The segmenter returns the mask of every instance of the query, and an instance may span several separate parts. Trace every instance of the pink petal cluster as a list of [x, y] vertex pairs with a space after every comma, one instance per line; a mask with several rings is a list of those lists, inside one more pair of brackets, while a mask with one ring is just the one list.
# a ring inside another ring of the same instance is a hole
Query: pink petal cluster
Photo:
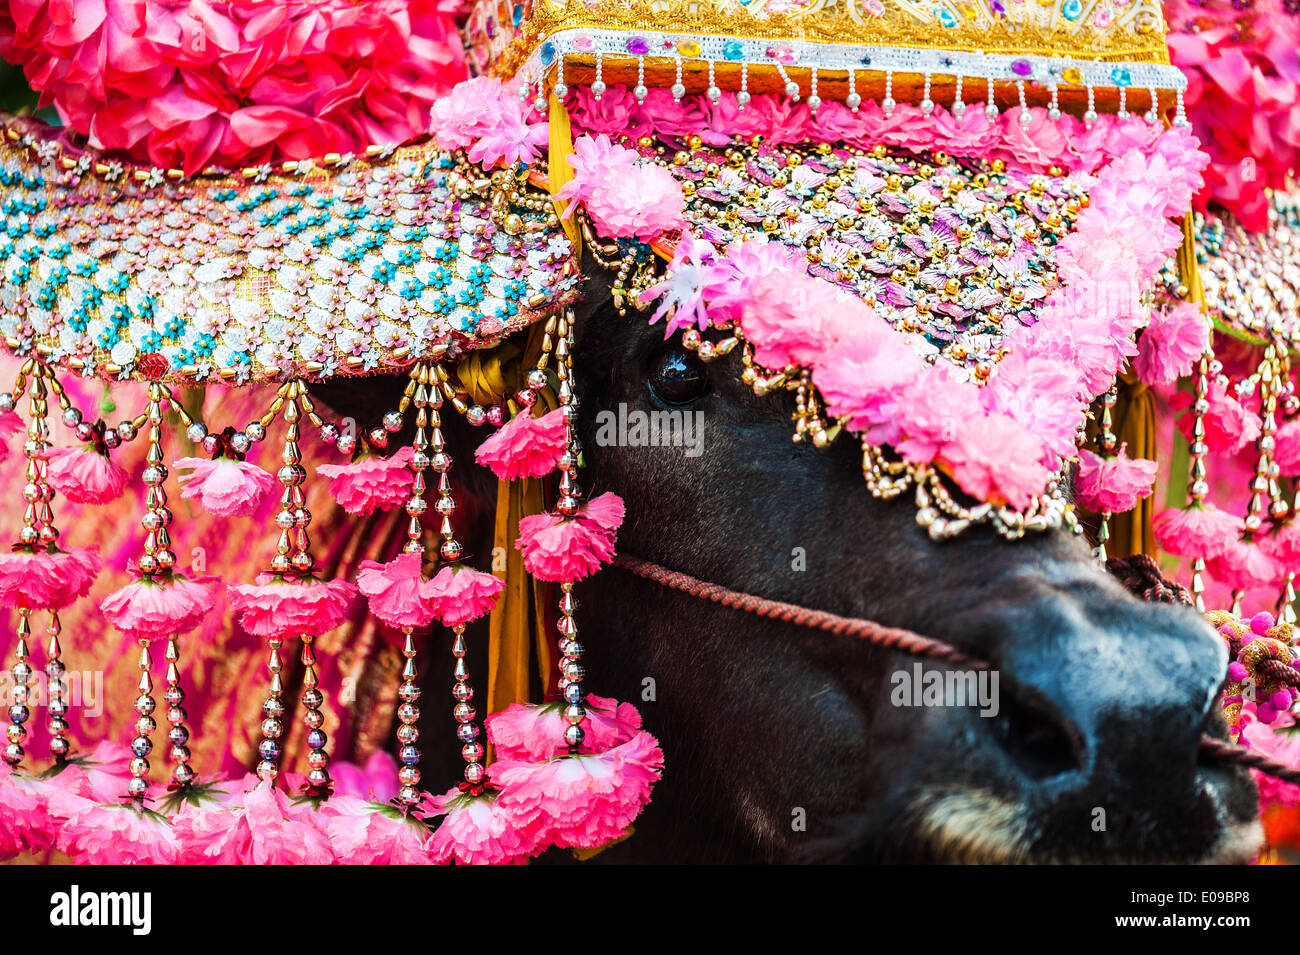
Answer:
[[1234, 590], [1249, 590], [1257, 587], [1272, 586], [1280, 580], [1284, 571], [1267, 551], [1254, 541], [1237, 540], [1229, 543], [1222, 553], [1207, 560], [1206, 568], [1211, 577], [1227, 585]]
[[280, 789], [262, 781], [248, 792], [235, 792], [217, 805], [185, 806], [173, 820], [173, 829], [179, 844], [178, 863], [184, 865], [207, 864], [303, 865], [331, 864], [337, 860], [321, 820], [308, 803], [296, 804]]
[[1149, 496], [1153, 490], [1158, 468], [1157, 462], [1144, 459], [1132, 459], [1127, 457], [1123, 445], [1115, 456], [1102, 457], [1087, 449], [1081, 449], [1079, 453], [1080, 460], [1075, 482], [1076, 499], [1085, 507], [1097, 513], [1121, 513], [1132, 509], [1139, 499]]
[[[1205, 443], [1211, 452], [1226, 455], [1235, 454], [1259, 438], [1262, 424], [1260, 416], [1244, 405], [1218, 380], [1211, 380], [1206, 396], [1209, 408], [1203, 417], [1205, 433]], [[1177, 420], [1178, 429], [1190, 443], [1195, 420], [1191, 410], [1192, 394], [1181, 392], [1172, 397], [1169, 402], [1171, 410], [1183, 412]]]
[[330, 764], [330, 772], [334, 782], [334, 794], [355, 796], [374, 802], [385, 803], [396, 797], [398, 768], [394, 756], [379, 749], [361, 766], [345, 762], [335, 762]]
[[539, 417], [534, 417], [530, 409], [520, 411], [480, 445], [475, 453], [475, 461], [489, 468], [500, 480], [512, 480], [525, 477], [541, 477], [555, 470], [566, 447], [566, 431], [564, 409], [559, 408]]
[[414, 814], [405, 815], [395, 807], [336, 792], [319, 809], [316, 820], [327, 836], [338, 863], [353, 865], [430, 865], [432, 860], [425, 848], [430, 835], [429, 828]]
[[277, 485], [273, 475], [254, 464], [223, 456], [212, 459], [185, 457], [174, 462], [177, 469], [187, 469], [189, 473], [179, 475], [182, 499], [196, 499], [208, 513], [220, 516], [250, 516], [256, 513], [265, 498]]
[[[569, 752], [562, 735], [567, 724], [563, 717], [564, 704], [556, 702], [538, 705], [514, 704], [499, 712], [488, 716], [485, 721], [486, 731], [499, 759], [518, 761], [539, 761], [551, 759]], [[585, 702], [588, 715], [581, 725], [586, 734], [582, 746], [584, 754], [602, 752], [626, 742], [641, 728], [641, 716], [634, 705], [589, 694]]]
[[432, 816], [442, 816], [441, 821], [427, 841], [426, 850], [434, 863], [443, 864], [454, 861], [463, 864], [487, 865], [520, 864], [527, 858], [537, 854], [543, 847], [530, 827], [523, 824], [515, 809], [502, 803], [496, 793], [489, 792], [479, 796], [470, 796], [454, 788], [432, 800]]
[[492, 766], [492, 781], [502, 789], [497, 801], [529, 830], [538, 834], [538, 842], [566, 848], [596, 848], [622, 836], [650, 799], [651, 790], [662, 773], [663, 754], [653, 736], [638, 730], [630, 739], [600, 754], [567, 756], [542, 762], [499, 761]]
[[177, 862], [180, 846], [172, 825], [166, 817], [130, 803], [104, 804], [84, 800], [85, 804], [60, 825], [57, 848], [80, 864], [103, 865], [171, 865]]
[[384, 565], [367, 559], [360, 564], [357, 577], [358, 590], [369, 599], [370, 612], [382, 621], [397, 629], [427, 627], [436, 616], [433, 582], [423, 578], [421, 555], [414, 553], [404, 553]]
[[8, 764], [0, 760], [0, 862], [9, 859], [28, 849], [40, 847], [47, 842], [48, 836], [38, 835], [46, 829], [46, 808], [38, 790], [28, 785], [25, 779], [16, 775]]
[[346, 512], [356, 515], [368, 515], [377, 510], [392, 510], [403, 506], [410, 497], [415, 475], [409, 466], [413, 453], [411, 446], [404, 446], [388, 457], [369, 456], [349, 465], [322, 465], [317, 468], [317, 474], [328, 479], [330, 493]]
[[430, 591], [435, 615], [448, 627], [460, 626], [489, 613], [493, 609], [504, 586], [504, 579], [460, 565], [449, 565], [442, 567], [430, 582]]
[[268, 638], [292, 638], [304, 635], [318, 636], [335, 628], [347, 621], [358, 598], [357, 586], [340, 579], [321, 581], [313, 579], [287, 580], [262, 573], [254, 585], [233, 585], [228, 588], [230, 604], [244, 630], [251, 635]]
[[590, 575], [614, 557], [617, 531], [624, 517], [623, 502], [617, 495], [607, 492], [586, 503], [574, 517], [567, 518], [557, 513], [546, 513], [524, 517], [520, 521], [520, 535], [516, 542], [527, 571], [538, 579], [556, 582], [573, 582]]
[[0, 411], [0, 463], [9, 457], [10, 449], [9, 442], [3, 439], [25, 430], [25, 425], [22, 418], [15, 411]]
[[1239, 539], [1244, 530], [1244, 520], [1221, 510], [1209, 503], [1202, 503], [1185, 509], [1169, 508], [1157, 514], [1153, 521], [1153, 529], [1158, 543], [1163, 550], [1179, 556], [1210, 558], [1223, 554], [1231, 544]]
[[52, 487], [71, 502], [89, 504], [103, 504], [118, 498], [122, 493], [128, 479], [127, 472], [111, 460], [107, 451], [98, 451], [92, 448], [48, 448], [40, 454], [47, 462], [47, 480]]
[[1273, 460], [1278, 466], [1283, 475], [1292, 476], [1300, 474], [1300, 417], [1294, 417], [1280, 422], [1275, 434], [1275, 445]]
[[1209, 346], [1209, 322], [1197, 304], [1184, 302], [1167, 308], [1153, 310], [1150, 323], [1143, 331], [1138, 342], [1139, 353], [1134, 362], [1135, 369], [1142, 380], [1149, 384], [1172, 384], [1179, 378], [1190, 374], [1195, 364]]
[[444, 150], [466, 149], [470, 160], [489, 169], [518, 162], [529, 163], [536, 159], [548, 140], [547, 123], [528, 123], [527, 107], [519, 101], [518, 96], [499, 81], [486, 77], [477, 77], [458, 84], [433, 104], [431, 116], [434, 143]]
[[0, 554], [0, 605], [13, 608], [40, 609], [62, 609], [87, 593], [101, 569], [103, 562], [94, 548], [79, 548], [72, 550], [17, 550], [7, 554]]
[[31, 85], [56, 107], [66, 123], [106, 149], [127, 151], [138, 161], [193, 174], [210, 165], [235, 166], [362, 151], [372, 143], [401, 142], [425, 132], [428, 107], [465, 74], [464, 56], [453, 16], [459, 5], [449, 0], [288, 0], [271, 4], [231, 0], [197, 3], [178, 0], [15, 0], [0, 7], [0, 51], [9, 62], [22, 64]]
[[100, 605], [107, 620], [124, 633], [137, 638], [161, 639], [172, 635], [185, 633], [199, 625], [214, 606], [213, 584], [207, 582], [193, 581], [176, 574], [161, 580], [144, 577], [110, 594]]
[[683, 229], [685, 200], [681, 187], [669, 172], [656, 164], [642, 161], [634, 151], [612, 143], [604, 134], [592, 138], [584, 137], [575, 141], [575, 153], [567, 159], [575, 172], [575, 177], [556, 194], [557, 199], [582, 204], [602, 235], [613, 238], [635, 238], [649, 240], [662, 233]]

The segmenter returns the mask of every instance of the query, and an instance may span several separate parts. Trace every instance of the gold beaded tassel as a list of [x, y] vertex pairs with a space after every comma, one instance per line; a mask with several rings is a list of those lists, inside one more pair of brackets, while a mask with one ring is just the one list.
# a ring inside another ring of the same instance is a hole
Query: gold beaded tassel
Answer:
[[[17, 639], [11, 671], [13, 685], [6, 729], [6, 743], [3, 756], [9, 766], [18, 766], [25, 757], [24, 743], [27, 736], [26, 724], [30, 717], [29, 701], [32, 670], [29, 663], [30, 611], [19, 607], [19, 618], [16, 631]], [[14, 391], [0, 395], [0, 409], [11, 412], [25, 393], [26, 377], [35, 364], [28, 359], [17, 376]], [[24, 498], [27, 502], [24, 513], [24, 523], [20, 536], [20, 542], [35, 543], [38, 534], [35, 524], [35, 512], [25, 487]], [[27, 474], [30, 485], [36, 473], [28, 454]]]
[[[1116, 450], [1118, 439], [1113, 430], [1113, 411], [1118, 399], [1117, 383], [1113, 383], [1111, 387], [1101, 398], [1102, 412], [1099, 431], [1096, 438], [1099, 455], [1104, 458], [1114, 456]], [[1099, 524], [1097, 534], [1097, 546], [1095, 550], [1096, 559], [1104, 566], [1108, 560], [1107, 547], [1110, 537], [1110, 512], [1102, 512], [1099, 516]]]
[[[1265, 347], [1263, 358], [1257, 373], [1261, 407], [1261, 431], [1257, 446], [1259, 451], [1255, 473], [1250, 484], [1251, 494], [1246, 516], [1243, 540], [1248, 544], [1253, 542], [1262, 529], [1265, 514], [1271, 515], [1280, 503], [1284, 515], [1287, 508], [1281, 497], [1277, 482], [1278, 470], [1272, 459], [1275, 444], [1277, 391], [1274, 382], [1280, 383], [1276, 376], [1277, 346], [1271, 343]], [[1244, 590], [1238, 588], [1232, 592], [1232, 614], [1240, 616]]]
[[[1207, 351], [1199, 359], [1194, 374], [1192, 413], [1192, 440], [1189, 447], [1189, 507], [1200, 507], [1209, 493], [1206, 463], [1207, 449], [1204, 417], [1208, 410], [1208, 395], [1212, 353]], [[1205, 613], [1204, 597], [1206, 561], [1203, 555], [1196, 555], [1193, 560], [1190, 588], [1196, 611]]]
[[[431, 466], [429, 429], [431, 404], [441, 400], [428, 365], [418, 364], [412, 371], [400, 408], [403, 414], [413, 403], [416, 409], [411, 468], [414, 473], [411, 495], [404, 507], [409, 517], [404, 553], [424, 555], [422, 515], [427, 508], [425, 471]], [[412, 626], [403, 629], [403, 666], [398, 694], [399, 703], [397, 713], [399, 723], [396, 733], [399, 745], [398, 800], [408, 810], [422, 799], [421, 781], [418, 721], [420, 714], [418, 703], [421, 691], [417, 683], [418, 669], [416, 662], [417, 651]], [[449, 497], [439, 501], [440, 509], [455, 506]], [[442, 451], [442, 438], [435, 428], [437, 451]]]
[[[557, 622], [560, 658], [557, 664], [560, 672], [558, 685], [565, 704], [563, 715], [566, 725], [563, 731], [563, 738], [571, 754], [579, 753], [586, 736], [581, 724], [588, 715], [585, 706], [586, 692], [582, 683], [586, 671], [582, 663], [583, 650], [575, 617], [578, 606], [571, 582], [562, 582], [560, 586], [559, 618]], [[556, 505], [556, 511], [568, 518], [577, 515], [581, 506], [582, 491], [577, 478], [582, 450], [575, 431], [578, 414], [578, 400], [573, 388], [572, 369], [573, 325], [571, 313], [566, 312], [557, 330], [556, 373], [559, 379], [558, 400], [563, 410], [566, 435], [566, 450], [560, 461], [559, 498]]]

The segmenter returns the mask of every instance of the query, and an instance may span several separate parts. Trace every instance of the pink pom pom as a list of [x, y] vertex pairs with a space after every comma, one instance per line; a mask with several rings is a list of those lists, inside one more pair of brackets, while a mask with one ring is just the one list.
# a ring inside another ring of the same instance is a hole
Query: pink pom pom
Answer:
[[404, 553], [385, 565], [367, 560], [360, 564], [357, 577], [357, 585], [361, 593], [368, 597], [371, 612], [382, 621], [396, 628], [424, 628], [435, 619], [435, 589], [432, 582], [424, 579], [422, 573], [422, 561], [419, 554]]
[[1172, 384], [1179, 378], [1190, 374], [1195, 363], [1205, 351], [1209, 343], [1209, 322], [1197, 304], [1184, 302], [1172, 307], [1153, 311], [1150, 324], [1144, 329], [1138, 342], [1139, 352], [1134, 364], [1139, 377], [1148, 384]]
[[1279, 711], [1284, 711], [1290, 708], [1293, 699], [1291, 690], [1287, 689], [1277, 691], [1269, 697], [1268, 703]]
[[389, 457], [369, 456], [349, 465], [322, 465], [317, 468], [317, 474], [328, 479], [330, 493], [347, 512], [354, 515], [368, 515], [377, 510], [392, 510], [403, 506], [410, 497], [415, 475], [409, 466], [414, 450], [409, 446], [404, 446]]
[[52, 550], [44, 551], [22, 550], [0, 555], [0, 605], [17, 608], [36, 609], [61, 609], [88, 593], [103, 563], [92, 547], [66, 551]]
[[255, 636], [270, 638], [291, 638], [303, 635], [318, 636], [346, 622], [357, 600], [357, 588], [346, 581], [337, 579], [324, 582], [312, 579], [293, 581], [262, 573], [257, 579], [257, 585], [233, 585], [228, 588], [231, 607], [245, 631]]
[[144, 577], [110, 594], [101, 604], [101, 609], [107, 619], [122, 632], [137, 638], [162, 639], [173, 634], [185, 633], [198, 626], [215, 605], [212, 584], [193, 581], [175, 574], [161, 580]]
[[431, 582], [430, 590], [435, 615], [448, 627], [455, 627], [469, 622], [491, 612], [504, 586], [504, 580], [493, 575], [458, 565], [442, 567]]
[[185, 457], [174, 462], [177, 469], [189, 469], [189, 473], [179, 475], [182, 499], [196, 499], [208, 513], [220, 516], [251, 516], [256, 513], [266, 496], [276, 485], [276, 477], [254, 464], [223, 456], [212, 459]]
[[49, 484], [71, 502], [99, 505], [114, 500], [121, 495], [128, 479], [127, 472], [111, 460], [107, 450], [99, 451], [88, 448], [48, 448], [40, 454], [48, 463], [47, 474]]
[[534, 417], [529, 409], [524, 409], [484, 441], [475, 452], [475, 458], [478, 463], [487, 467], [501, 480], [512, 480], [523, 477], [540, 477], [555, 470], [566, 447], [566, 432], [564, 410], [559, 408], [541, 417]]
[[1266, 635], [1267, 631], [1275, 625], [1275, 617], [1270, 613], [1262, 611], [1253, 616], [1250, 623], [1251, 630], [1256, 634], [1262, 636]]
[[1260, 722], [1266, 724], [1271, 724], [1278, 718], [1278, 712], [1277, 708], [1267, 702], [1257, 704], [1257, 714]]
[[1245, 666], [1238, 661], [1234, 661], [1229, 664], [1228, 671], [1229, 680], [1236, 682], [1242, 682], [1247, 678], [1248, 672]]
[[526, 114], [527, 107], [497, 79], [477, 77], [457, 85], [434, 103], [431, 113], [433, 140], [440, 148], [449, 151], [466, 147], [469, 159], [488, 168], [535, 160], [548, 138], [547, 123], [529, 123]]

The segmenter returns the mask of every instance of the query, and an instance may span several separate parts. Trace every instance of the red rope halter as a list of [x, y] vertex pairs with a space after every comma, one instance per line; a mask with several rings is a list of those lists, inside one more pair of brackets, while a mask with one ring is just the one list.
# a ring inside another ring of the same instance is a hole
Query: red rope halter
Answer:
[[[614, 561], [614, 565], [657, 584], [733, 609], [772, 619], [841, 635], [852, 636], [886, 648], [944, 662], [967, 669], [986, 670], [992, 668], [990, 662], [979, 660], [949, 644], [902, 628], [889, 627], [870, 620], [847, 617], [728, 589], [629, 555], [618, 555]], [[1272, 760], [1242, 746], [1204, 734], [1200, 740], [1200, 753], [1212, 760], [1234, 763], [1252, 768], [1287, 782], [1300, 785], [1300, 770]]]

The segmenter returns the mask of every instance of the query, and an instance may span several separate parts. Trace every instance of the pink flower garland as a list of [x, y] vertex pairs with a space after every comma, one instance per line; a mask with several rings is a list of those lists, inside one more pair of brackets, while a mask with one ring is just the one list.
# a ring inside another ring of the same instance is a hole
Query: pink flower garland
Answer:
[[1134, 366], [1140, 378], [1148, 384], [1172, 384], [1178, 379], [1191, 373], [1195, 364], [1209, 346], [1209, 322], [1197, 303], [1184, 302], [1165, 308], [1154, 310], [1149, 324], [1143, 331], [1138, 343], [1139, 353], [1134, 362]]
[[424, 132], [428, 107], [465, 74], [464, 55], [453, 17], [458, 5], [450, 0], [293, 0], [264, 4], [220, 0], [199, 4], [168, 0], [22, 0], [0, 5], [0, 48], [9, 62], [20, 63], [45, 104], [52, 101], [68, 125], [110, 150], [127, 150], [135, 159], [161, 167], [181, 167], [189, 176], [209, 165], [234, 166], [362, 151], [371, 143], [400, 143]]
[[515, 810], [501, 802], [497, 793], [490, 791], [478, 796], [469, 795], [455, 788], [432, 800], [431, 818], [441, 816], [441, 822], [429, 838], [425, 848], [431, 859], [438, 864], [450, 863], [499, 865], [522, 863], [524, 859], [537, 854], [544, 848], [532, 827], [522, 826]]
[[519, 522], [520, 535], [516, 542], [527, 571], [538, 579], [555, 582], [573, 582], [590, 575], [614, 557], [617, 531], [624, 517], [624, 509], [621, 499], [610, 491], [585, 504], [574, 517], [566, 517], [557, 513], [546, 513], [524, 517]]
[[248, 792], [234, 792], [215, 806], [184, 806], [174, 819], [173, 829], [179, 844], [178, 863], [184, 865], [207, 864], [302, 865], [331, 864], [337, 860], [321, 821], [309, 804], [294, 804], [284, 792], [268, 783], [259, 782]]
[[1212, 504], [1204, 502], [1185, 509], [1169, 508], [1159, 513], [1153, 520], [1153, 528], [1157, 541], [1162, 549], [1172, 554], [1181, 556], [1210, 558], [1222, 555], [1244, 532], [1244, 520], [1220, 510]]
[[[611, 143], [607, 136], [599, 135], [593, 139], [581, 138], [575, 144], [575, 153], [567, 159], [575, 171], [575, 177], [556, 193], [555, 199], [583, 205], [600, 232], [608, 237], [650, 239], [664, 232], [682, 227], [685, 201], [681, 188], [669, 172], [656, 164], [642, 161], [632, 150]], [[565, 215], [572, 212], [571, 204]]]
[[416, 553], [404, 553], [386, 564], [365, 560], [360, 564], [357, 579], [358, 590], [369, 599], [370, 610], [378, 619], [397, 629], [427, 627], [436, 616], [433, 584], [422, 577], [422, 558]]
[[[499, 759], [518, 761], [541, 761], [551, 759], [569, 752], [563, 738], [563, 730], [569, 725], [563, 718], [564, 703], [555, 702], [538, 705], [514, 704], [484, 720], [486, 731]], [[584, 753], [603, 752], [629, 740], [641, 726], [641, 717], [635, 706], [588, 693], [585, 703], [588, 715], [581, 725], [585, 733], [583, 748]]]
[[270, 638], [292, 638], [303, 635], [318, 636], [335, 628], [346, 622], [356, 602], [358, 593], [356, 586], [344, 580], [319, 581], [314, 579], [288, 580], [263, 573], [257, 579], [257, 585], [233, 585], [228, 588], [231, 607], [245, 631], [255, 636]]
[[536, 160], [549, 139], [547, 123], [529, 123], [528, 108], [500, 81], [485, 77], [477, 77], [459, 84], [433, 104], [431, 115], [431, 130], [435, 145], [444, 150], [466, 149], [469, 159], [489, 169], [518, 162], [528, 163]]

